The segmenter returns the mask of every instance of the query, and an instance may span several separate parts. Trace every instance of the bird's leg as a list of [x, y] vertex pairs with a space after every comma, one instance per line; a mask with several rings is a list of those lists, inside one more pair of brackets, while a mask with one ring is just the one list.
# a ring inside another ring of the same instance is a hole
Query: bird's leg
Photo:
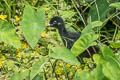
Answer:
[[90, 57], [92, 57], [90, 52], [87, 48], [86, 50], [88, 53]]
[[98, 52], [96, 50], [93, 45], [92, 48], [95, 54], [96, 53]]
[[83, 62], [81, 58], [79, 57], [81, 56], [77, 56], [77, 59], [81, 62]]

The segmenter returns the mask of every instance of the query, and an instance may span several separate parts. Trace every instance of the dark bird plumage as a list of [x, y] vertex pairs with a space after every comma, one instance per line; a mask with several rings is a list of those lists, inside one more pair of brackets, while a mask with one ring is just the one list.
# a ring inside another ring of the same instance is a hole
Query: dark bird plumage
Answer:
[[[54, 27], [58, 29], [60, 35], [65, 46], [69, 49], [71, 49], [76, 40], [80, 37], [80, 33], [76, 32], [71, 32], [67, 31], [67, 28], [66, 30], [64, 22], [62, 18], [58, 16], [56, 16], [52, 18], [49, 23], [47, 27]], [[87, 49], [85, 52], [79, 55], [80, 58], [87, 57], [91, 57], [88, 53]], [[92, 47], [88, 48], [90, 53], [91, 52], [92, 52], [91, 55], [93, 55], [95, 53]]]
[[71, 49], [75, 41], [80, 37], [80, 33], [74, 32], [69, 32], [66, 30], [64, 22], [62, 18], [57, 16], [56, 16], [51, 19], [49, 24], [48, 25], [48, 26], [57, 28], [59, 32], [63, 42], [65, 46], [69, 49]]

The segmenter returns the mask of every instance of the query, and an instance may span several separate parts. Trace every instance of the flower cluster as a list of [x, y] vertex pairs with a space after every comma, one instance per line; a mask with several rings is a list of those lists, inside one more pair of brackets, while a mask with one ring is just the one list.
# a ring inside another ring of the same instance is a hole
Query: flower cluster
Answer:
[[0, 18], [2, 20], [4, 20], [8, 17], [6, 15], [2, 15], [1, 13]]
[[15, 18], [16, 22], [20, 21], [20, 18], [17, 16], [15, 16]]
[[0, 52], [0, 69], [2, 67], [6, 58], [5, 59], [5, 55], [4, 57]]

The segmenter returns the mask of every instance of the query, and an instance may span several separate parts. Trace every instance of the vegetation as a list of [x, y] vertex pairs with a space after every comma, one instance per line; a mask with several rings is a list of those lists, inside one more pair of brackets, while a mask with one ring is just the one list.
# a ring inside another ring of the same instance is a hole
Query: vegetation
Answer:
[[[0, 0], [0, 80], [57, 80], [119, 80], [120, 78], [120, 30], [120, 22], [119, 24], [120, 18], [120, 4], [119, 0]], [[82, 34], [81, 35], [80, 38], [76, 41], [71, 50], [69, 50], [64, 46], [60, 36], [57, 30], [52, 28], [45, 29], [50, 20], [54, 16], [61, 16], [64, 20], [68, 31], [74, 32], [76, 31]], [[84, 52], [89, 46], [98, 46], [99, 52], [95, 54], [90, 58], [84, 58], [82, 63], [78, 61], [76, 57]]]

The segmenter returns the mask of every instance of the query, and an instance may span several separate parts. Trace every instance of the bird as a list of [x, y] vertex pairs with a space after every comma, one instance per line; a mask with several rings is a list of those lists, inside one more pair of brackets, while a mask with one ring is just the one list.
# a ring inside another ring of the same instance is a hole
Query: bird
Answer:
[[[49, 27], [53, 27], [57, 29], [58, 29], [58, 31], [64, 44], [66, 47], [66, 49], [67, 47], [70, 51], [71, 49], [74, 44], [78, 39], [80, 37], [80, 33], [78, 32], [73, 32], [67, 31], [67, 30], [65, 26], [64, 20], [59, 16], [53, 16], [55, 17], [51, 18], [50, 22], [48, 23], [47, 28]], [[95, 49], [92, 48], [94, 47], [89, 47], [88, 49], [83, 52], [83, 53], [78, 56], [78, 57], [80, 60], [84, 58], [85, 57], [89, 58], [90, 57], [95, 53], [96, 53]], [[89, 53], [92, 52], [91, 54]]]
[[50, 22], [47, 27], [53, 27], [57, 28], [60, 35], [65, 46], [69, 49], [71, 49], [74, 43], [80, 36], [80, 34], [76, 32], [68, 32], [65, 27], [65, 24], [62, 18], [58, 16], [53, 17], [50, 21]]

